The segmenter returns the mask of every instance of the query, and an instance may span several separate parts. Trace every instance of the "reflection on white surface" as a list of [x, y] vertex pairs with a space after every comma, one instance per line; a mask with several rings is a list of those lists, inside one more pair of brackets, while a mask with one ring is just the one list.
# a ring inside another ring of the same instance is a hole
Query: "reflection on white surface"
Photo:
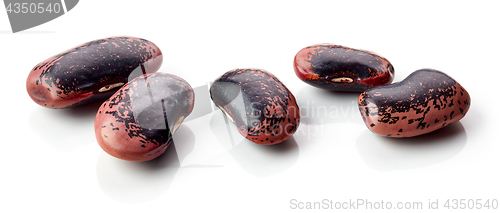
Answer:
[[240, 135], [233, 123], [232, 124], [220, 110], [214, 113], [209, 125], [220, 144], [236, 161], [243, 169], [249, 173], [259, 177], [265, 177], [274, 175], [282, 172], [290, 168], [295, 164], [299, 157], [299, 150], [298, 145], [293, 136], [289, 139], [279, 144], [269, 146], [256, 144], [246, 139]]
[[302, 88], [295, 96], [298, 104], [300, 108], [301, 122], [307, 125], [312, 124], [322, 125], [332, 123], [355, 123], [362, 119], [361, 118], [358, 107], [357, 102], [360, 93], [333, 92], [317, 88], [310, 86]]
[[29, 124], [31, 131], [35, 133], [41, 140], [51, 145], [55, 149], [59, 151], [70, 151], [82, 146], [95, 142], [94, 129], [94, 124], [95, 116], [101, 103], [94, 103], [92, 104], [65, 109], [51, 109], [42, 107], [38, 107], [33, 110], [29, 119]]
[[173, 144], [175, 144], [175, 147], [179, 162], [183, 162], [184, 160], [193, 150], [194, 149], [196, 140], [195, 135], [191, 129], [187, 126], [185, 125], [181, 125], [173, 135]]
[[285, 171], [293, 166], [297, 161], [299, 157], [299, 150], [298, 145], [293, 136], [291, 138], [279, 144], [269, 146], [256, 144], [246, 139], [242, 141], [236, 146], [229, 150], [228, 152], [239, 164], [243, 169], [249, 173], [259, 177], [268, 177]]
[[[195, 167], [205, 163], [211, 159], [227, 152], [221, 147], [213, 134], [212, 135], [210, 120], [214, 114], [209, 114], [186, 122], [184, 122], [174, 135], [173, 138], [177, 148], [177, 152], [181, 161], [180, 160], [181, 167]], [[184, 128], [188, 128], [191, 133], [191, 136], [186, 136]], [[218, 109], [217, 113], [221, 113]], [[215, 167], [221, 167], [219, 165]]]
[[[195, 138], [194, 134], [189, 127], [182, 124], [173, 136], [173, 143], [171, 143], [163, 155], [150, 161], [144, 162], [131, 162], [115, 158], [104, 152], [100, 154], [97, 165], [97, 177], [102, 190], [110, 197], [118, 201], [129, 203], [134, 203], [152, 200], [160, 196], [166, 192], [175, 175], [180, 167], [183, 159], [190, 154], [195, 145]], [[206, 165], [207, 168], [218, 167], [210, 165]]]
[[356, 146], [361, 157], [367, 165], [377, 170], [382, 171], [413, 169], [425, 167], [445, 161], [454, 157], [464, 148], [467, 141], [467, 135], [464, 128], [460, 122], [456, 122], [442, 129], [420, 136], [409, 138], [388, 138], [377, 135], [368, 130], [368, 129], [359, 136], [357, 140]]
[[167, 191], [175, 176], [180, 166], [179, 159], [176, 151], [175, 144], [171, 144], [163, 155], [153, 160], [145, 162], [131, 162], [114, 158], [103, 151], [100, 155], [97, 164], [96, 170], [98, 182], [103, 192], [111, 198], [118, 201], [128, 203], [138, 203], [152, 200], [161, 196]]
[[244, 138], [238, 131], [235, 125], [231, 122], [229, 120], [226, 116], [222, 111], [218, 110], [212, 114], [210, 122], [210, 127], [214, 136], [218, 142], [226, 151], [231, 149], [239, 144]]

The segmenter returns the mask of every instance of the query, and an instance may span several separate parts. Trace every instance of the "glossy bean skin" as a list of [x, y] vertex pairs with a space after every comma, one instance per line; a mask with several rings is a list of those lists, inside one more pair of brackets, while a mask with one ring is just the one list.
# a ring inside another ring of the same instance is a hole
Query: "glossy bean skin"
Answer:
[[269, 72], [259, 69], [234, 69], [224, 74], [214, 81], [210, 89], [211, 97], [216, 106], [220, 108], [225, 114], [236, 126], [240, 134], [249, 140], [257, 144], [266, 145], [271, 145], [280, 143], [291, 137], [298, 128], [300, 121], [300, 115], [299, 108], [293, 95], [282, 82]]
[[386, 85], [391, 83], [394, 77], [394, 68], [388, 60], [372, 52], [354, 49], [339, 45], [327, 44], [319, 44], [304, 48], [297, 53], [294, 59], [294, 70], [299, 79], [311, 85], [319, 88], [333, 91], [354, 92], [361, 92], [379, 85]]
[[154, 159], [164, 153], [167, 147], [172, 141], [172, 135], [183, 121], [185, 117], [189, 115], [193, 109], [194, 105], [194, 92], [190, 85], [183, 79], [174, 75], [162, 73], [155, 73], [138, 77], [126, 84], [101, 105], [96, 116], [94, 125], [96, 137], [98, 143], [104, 151], [113, 156], [124, 160], [133, 161], [146, 161]]
[[391, 85], [377, 87], [366, 91], [359, 96], [358, 103], [359, 109], [365, 123], [370, 130], [375, 133], [383, 136], [400, 138], [403, 137], [412, 137], [428, 133], [444, 127], [463, 118], [469, 109], [471, 100], [467, 91], [456, 81], [446, 74], [440, 71], [429, 69], [422, 69], [414, 72], [402, 81]]
[[108, 98], [122, 86], [130, 80], [144, 73], [152, 73], [157, 71], [161, 65], [163, 58], [162, 53], [156, 45], [149, 41], [144, 39], [131, 37], [109, 37], [88, 42], [68, 50], [49, 58], [35, 66], [31, 71], [27, 79], [26, 84], [27, 92], [33, 101], [42, 106], [50, 108], [65, 108], [82, 105], [88, 103], [98, 101], [102, 101]]

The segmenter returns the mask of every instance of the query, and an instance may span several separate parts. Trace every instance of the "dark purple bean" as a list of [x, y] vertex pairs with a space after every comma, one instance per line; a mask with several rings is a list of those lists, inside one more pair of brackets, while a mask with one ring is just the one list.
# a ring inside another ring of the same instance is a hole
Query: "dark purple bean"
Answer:
[[108, 98], [130, 79], [132, 79], [144, 73], [152, 73], [157, 71], [161, 65], [162, 61], [162, 54], [159, 48], [150, 41], [143, 39], [131, 37], [110, 37], [89, 42], [78, 46], [54, 56], [40, 63], [33, 68], [27, 79], [26, 85], [28, 93], [34, 102], [42, 106], [50, 108], [65, 108], [103, 100]]
[[96, 116], [94, 127], [97, 140], [102, 149], [112, 156], [122, 159], [132, 161], [147, 161], [155, 158], [164, 153], [167, 147], [172, 141], [172, 135], [183, 121], [185, 117], [189, 115], [193, 109], [194, 105], [194, 92], [190, 85], [183, 79], [174, 75], [162, 73], [157, 73], [138, 77], [126, 84], [101, 105]]
[[467, 91], [456, 81], [444, 73], [436, 70], [428, 69], [422, 69], [414, 72], [402, 81], [391, 85], [377, 87], [366, 91], [359, 96], [358, 103], [361, 114], [365, 123], [370, 130], [379, 135], [391, 137], [412, 137], [428, 133], [436, 130], [458, 121], [465, 116], [470, 106], [470, 97]]
[[294, 134], [298, 127], [300, 122], [300, 117], [299, 108], [293, 95], [286, 87], [286, 86], [273, 75], [266, 71], [257, 69], [235, 69], [226, 73], [214, 81], [210, 89], [211, 97], [216, 106], [220, 108], [226, 115], [236, 126], [240, 134], [249, 140], [258, 144], [269, 145], [278, 144], [289, 138]]
[[386, 85], [392, 82], [394, 75], [394, 68], [388, 60], [380, 56], [368, 51], [358, 50], [338, 45], [325, 44], [311, 46], [304, 48], [297, 53], [294, 59], [294, 69], [297, 76], [303, 81], [313, 86], [323, 89], [334, 91], [361, 92], [373, 87], [381, 85]]

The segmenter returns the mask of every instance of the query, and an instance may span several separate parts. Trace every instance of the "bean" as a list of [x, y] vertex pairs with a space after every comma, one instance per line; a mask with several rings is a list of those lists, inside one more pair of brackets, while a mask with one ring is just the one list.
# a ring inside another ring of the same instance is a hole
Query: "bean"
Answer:
[[35, 66], [31, 71], [26, 82], [27, 91], [33, 101], [42, 106], [50, 108], [65, 108], [82, 105], [90, 102], [106, 100], [108, 98], [130, 79], [132, 79], [144, 73], [152, 73], [158, 70], [162, 62], [162, 54], [159, 48], [151, 42], [144, 39], [129, 37], [111, 37], [97, 40], [80, 45], [49, 58]]
[[271, 145], [280, 143], [291, 137], [295, 132], [299, 126], [300, 118], [299, 108], [293, 95], [282, 82], [269, 72], [259, 69], [234, 69], [224, 74], [213, 82], [210, 89], [211, 98], [217, 107], [227, 116], [229, 120], [235, 124], [240, 134], [249, 140], [255, 143], [265, 145]]
[[470, 106], [470, 97], [467, 91], [456, 81], [446, 74], [440, 71], [429, 69], [422, 69], [414, 72], [402, 81], [391, 85], [377, 87], [366, 91], [359, 96], [358, 103], [360, 112], [367, 127], [373, 132], [380, 135], [390, 137], [412, 137], [428, 133], [444, 127], [450, 124], [458, 121], [465, 116]]
[[189, 115], [193, 109], [194, 105], [194, 92], [190, 85], [183, 79], [174, 75], [162, 73], [155, 73], [138, 77], [126, 84], [101, 105], [96, 116], [94, 125], [96, 137], [98, 143], [104, 151], [113, 156], [122, 159], [132, 161], [147, 161], [155, 158], [164, 153], [167, 147], [172, 141], [172, 136], [183, 121], [185, 117]]
[[319, 44], [304, 48], [297, 53], [294, 59], [294, 69], [297, 76], [303, 81], [311, 85], [319, 88], [333, 91], [362, 92], [370, 88], [381, 85], [386, 85], [392, 82], [394, 75], [394, 68], [388, 60], [372, 52], [354, 49], [343, 46], [330, 44]]

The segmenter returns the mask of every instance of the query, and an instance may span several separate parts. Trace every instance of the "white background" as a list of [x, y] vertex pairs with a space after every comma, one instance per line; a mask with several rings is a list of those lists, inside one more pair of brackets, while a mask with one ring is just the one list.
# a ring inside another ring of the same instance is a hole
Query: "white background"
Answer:
[[[500, 34], [498, 30], [500, 18], [496, 1], [376, 1], [245, 1], [88, 1], [81, 1], [69, 13], [43, 25], [15, 34], [11, 32], [6, 12], [0, 12], [0, 56], [4, 76], [1, 82], [2, 139], [0, 153], [0, 212], [170, 212], [215, 210], [222, 212], [295, 212], [291, 199], [301, 202], [321, 202], [325, 199], [340, 202], [363, 199], [373, 202], [423, 202], [424, 210], [390, 210], [394, 212], [425, 212], [429, 201], [439, 200], [439, 212], [447, 212], [444, 206], [446, 199], [500, 199], [500, 144], [498, 138], [498, 94]], [[25, 88], [25, 81], [31, 69], [44, 59], [87, 41], [117, 35], [128, 35], [147, 39], [159, 46], [165, 57], [160, 71], [181, 76], [194, 87], [204, 86], [225, 72], [235, 68], [261, 68], [272, 72], [295, 94], [302, 111], [302, 121], [298, 131], [290, 141], [276, 146], [259, 146], [245, 140], [230, 125], [229, 132], [220, 110], [185, 122], [174, 136], [175, 142], [160, 159], [142, 163], [126, 162], [107, 155], [98, 145], [94, 136], [93, 123], [98, 104], [73, 109], [57, 110], [42, 108], [30, 99]], [[436, 132], [419, 137], [397, 140], [380, 137], [370, 132], [362, 121], [355, 102], [358, 94], [333, 93], [320, 90], [303, 83], [295, 76], [292, 64], [295, 53], [304, 47], [319, 43], [332, 43], [373, 51], [389, 59], [396, 69], [395, 83], [419, 68], [433, 68], [446, 72], [469, 91], [472, 101], [470, 111], [461, 121]], [[356, 209], [348, 212], [377, 212], [372, 210]], [[473, 212], [499, 212], [485, 209]], [[327, 212], [346, 212], [339, 209]], [[448, 212], [472, 212], [458, 210]]]

